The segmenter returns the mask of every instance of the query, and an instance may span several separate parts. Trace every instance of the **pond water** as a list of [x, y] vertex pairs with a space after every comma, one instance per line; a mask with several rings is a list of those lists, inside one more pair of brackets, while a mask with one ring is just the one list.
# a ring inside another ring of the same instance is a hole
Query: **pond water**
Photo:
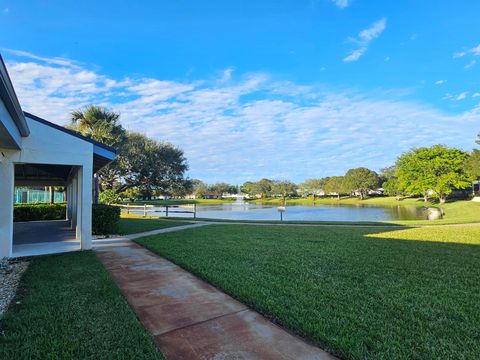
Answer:
[[[288, 205], [283, 214], [284, 221], [382, 221], [427, 219], [427, 212], [421, 208], [413, 206], [396, 206], [386, 207], [370, 205], [328, 205], [320, 204], [315, 206], [297, 205]], [[239, 201], [232, 203], [228, 203], [216, 205], [197, 205], [197, 218], [204, 218], [223, 219], [236, 220], [279, 220], [280, 216], [277, 205], [273, 205], [257, 204]], [[192, 205], [187, 205], [173, 208], [169, 206], [169, 216], [193, 218], [193, 214], [179, 213], [175, 211], [188, 211], [192, 209]], [[149, 212], [148, 215], [156, 215], [165, 216], [165, 207], [157, 207], [148, 209], [155, 212]], [[143, 210], [140, 209], [130, 210], [131, 213], [136, 213], [143, 214]]]

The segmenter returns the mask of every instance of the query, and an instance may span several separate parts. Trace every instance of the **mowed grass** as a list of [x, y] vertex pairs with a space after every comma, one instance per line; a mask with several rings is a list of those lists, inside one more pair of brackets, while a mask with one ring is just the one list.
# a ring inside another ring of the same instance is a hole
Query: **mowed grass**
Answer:
[[172, 227], [185, 225], [189, 222], [181, 221], [163, 220], [156, 218], [151, 217], [145, 218], [133, 215], [122, 215], [120, 222], [120, 228], [119, 230], [120, 234], [131, 234], [144, 232], [159, 229]]
[[10, 309], [0, 321], [0, 359], [163, 359], [162, 355], [157, 351], [150, 336], [140, 323], [115, 284], [92, 251], [34, 258], [21, 281], [21, 303]]
[[431, 232], [431, 228], [393, 229], [342, 227], [293, 227], [238, 225], [213, 225], [205, 227], [138, 239], [139, 243], [184, 267], [281, 324], [344, 359], [479, 359], [480, 354], [480, 227], [440, 227]]

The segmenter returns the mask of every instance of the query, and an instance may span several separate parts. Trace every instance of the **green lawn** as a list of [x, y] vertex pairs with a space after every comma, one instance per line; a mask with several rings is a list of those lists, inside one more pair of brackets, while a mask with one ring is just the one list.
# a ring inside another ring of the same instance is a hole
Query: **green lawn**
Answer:
[[185, 225], [189, 222], [182, 221], [162, 220], [157, 218], [151, 217], [145, 218], [137, 216], [127, 215], [122, 215], [122, 217], [120, 220], [120, 234], [131, 234], [154, 230], [159, 229]]
[[291, 227], [240, 225], [211, 225], [211, 226], [139, 239], [139, 243], [179, 264], [290, 329], [345, 359], [480, 359], [480, 226], [393, 229], [389, 228]]
[[161, 355], [156, 349], [150, 336], [140, 323], [117, 287], [92, 251], [39, 257], [33, 259], [21, 282], [21, 304], [10, 309], [0, 321], [0, 359], [163, 359]]

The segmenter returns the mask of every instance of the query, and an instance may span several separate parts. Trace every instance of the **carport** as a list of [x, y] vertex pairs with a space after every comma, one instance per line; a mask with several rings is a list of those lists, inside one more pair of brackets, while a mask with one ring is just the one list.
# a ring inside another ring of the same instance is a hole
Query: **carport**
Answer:
[[[0, 56], [0, 238], [0, 258], [4, 257], [33, 255], [82, 249], [90, 249], [92, 245], [91, 229], [92, 207], [92, 184], [93, 174], [115, 159], [115, 150], [105, 145], [29, 113], [23, 112], [18, 101], [3, 61]], [[67, 190], [67, 204], [64, 222], [32, 222], [28, 224], [13, 223], [14, 198], [14, 186], [64, 186]]]

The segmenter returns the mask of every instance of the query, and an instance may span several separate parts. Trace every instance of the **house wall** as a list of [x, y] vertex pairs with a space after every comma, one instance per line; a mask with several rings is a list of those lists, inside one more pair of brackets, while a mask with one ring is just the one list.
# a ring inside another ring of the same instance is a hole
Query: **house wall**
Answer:
[[76, 166], [77, 171], [70, 180], [73, 184], [75, 199], [74, 204], [75, 210], [70, 212], [75, 218], [75, 223], [77, 231], [77, 237], [81, 242], [83, 250], [91, 248], [91, 220], [93, 161], [93, 144], [26, 117], [27, 123], [31, 132], [29, 136], [21, 139], [21, 150], [0, 149], [6, 155], [0, 163], [0, 258], [12, 255], [13, 228], [14, 167], [15, 163], [28, 163], [70, 165]]

